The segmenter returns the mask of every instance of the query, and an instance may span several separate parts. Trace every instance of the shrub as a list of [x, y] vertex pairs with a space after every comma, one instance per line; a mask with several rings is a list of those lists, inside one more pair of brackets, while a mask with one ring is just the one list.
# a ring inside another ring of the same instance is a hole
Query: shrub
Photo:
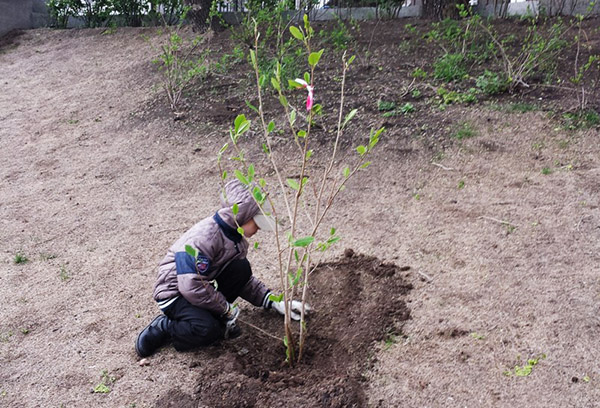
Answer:
[[108, 25], [111, 19], [111, 15], [114, 10], [112, 0], [82, 0], [82, 5], [81, 9], [83, 12], [83, 17], [86, 27], [93, 28], [100, 27], [104, 27]]
[[52, 23], [50, 24], [55, 27], [62, 29], [67, 28], [69, 17], [76, 16], [79, 12], [81, 8], [81, 4], [80, 0], [50, 0], [46, 3], [48, 8]]
[[147, 2], [143, 2], [140, 0], [112, 0], [113, 2], [114, 10], [123, 18], [125, 26], [129, 26], [136, 27], [141, 26], [142, 20], [142, 16], [147, 10]]
[[506, 78], [499, 74], [485, 69], [485, 73], [479, 76], [476, 81], [476, 86], [484, 93], [488, 95], [494, 95], [499, 94], [505, 92], [508, 88], [508, 82]]
[[465, 66], [465, 61], [463, 55], [459, 54], [445, 54], [434, 63], [434, 78], [450, 82], [461, 79], [468, 75]]

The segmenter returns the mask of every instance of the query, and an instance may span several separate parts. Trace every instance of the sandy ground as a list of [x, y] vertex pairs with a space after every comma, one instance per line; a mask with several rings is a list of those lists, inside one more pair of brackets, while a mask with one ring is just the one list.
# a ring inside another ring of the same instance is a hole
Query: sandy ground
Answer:
[[[160, 118], [140, 120], [136, 113], [156, 98], [152, 51], [142, 34], [157, 39], [152, 31], [120, 29], [110, 36], [98, 31], [29, 31], [0, 51], [0, 300], [0, 406], [13, 407], [150, 407], [168, 396], [193, 397], [199, 383], [197, 362], [210, 365], [211, 353], [178, 354], [169, 349], [151, 358], [149, 366], [140, 366], [132, 344], [137, 334], [158, 311], [151, 298], [156, 266], [168, 246], [195, 221], [212, 213], [218, 202], [215, 154], [227, 136], [208, 124], [189, 125]], [[412, 319], [405, 325], [403, 335], [373, 346], [378, 351], [375, 367], [368, 372], [368, 405], [387, 407], [594, 407], [600, 400], [599, 310], [600, 282], [600, 154], [598, 130], [564, 131], [543, 112], [509, 113], [483, 107], [451, 109], [460, 119], [472, 121], [479, 135], [448, 146], [441, 154], [430, 149], [431, 141], [451, 133], [431, 134], [424, 130], [391, 129], [376, 155], [373, 167], [353, 181], [341, 199], [339, 210], [331, 219], [345, 240], [328, 255], [333, 259], [347, 247], [411, 269], [409, 277], [414, 286], [408, 298]], [[275, 273], [256, 260], [255, 274], [271, 285], [276, 285]], [[516, 376], [514, 370], [531, 358], [539, 359], [529, 376]], [[91, 392], [102, 380], [104, 371], [109, 378], [110, 393]], [[27, 256], [28, 263], [15, 264], [16, 254]]]

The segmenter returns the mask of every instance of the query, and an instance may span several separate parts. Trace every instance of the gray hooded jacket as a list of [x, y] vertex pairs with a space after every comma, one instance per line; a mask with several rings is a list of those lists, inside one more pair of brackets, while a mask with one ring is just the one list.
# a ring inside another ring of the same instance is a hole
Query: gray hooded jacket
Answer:
[[[222, 197], [222, 208], [213, 216], [205, 218], [192, 227], [172, 245], [159, 265], [158, 275], [153, 297], [161, 305], [168, 304], [170, 299], [182, 296], [195, 306], [206, 309], [218, 315], [228, 312], [228, 304], [223, 294], [219, 292], [210, 284], [231, 261], [245, 258], [248, 250], [248, 242], [236, 232], [237, 225], [243, 225], [254, 217], [260, 211], [248, 188], [235, 179], [225, 185], [225, 197]], [[264, 284], [252, 276], [239, 295], [244, 299], [256, 306], [261, 306], [268, 291]], [[186, 252], [186, 244], [197, 250], [198, 254], [196, 260]], [[239, 212], [235, 218], [232, 210], [233, 203], [238, 203]], [[218, 225], [224, 222], [228, 227]]]

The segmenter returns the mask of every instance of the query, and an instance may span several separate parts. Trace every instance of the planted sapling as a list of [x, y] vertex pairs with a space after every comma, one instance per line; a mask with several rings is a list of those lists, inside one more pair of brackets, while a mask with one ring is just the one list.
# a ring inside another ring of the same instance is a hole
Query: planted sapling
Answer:
[[[369, 156], [377, 144], [384, 129], [372, 129], [364, 144], [356, 146], [354, 157], [346, 163], [347, 158], [341, 159], [339, 152], [340, 141], [345, 130], [357, 113], [357, 109], [344, 113], [344, 91], [347, 73], [354, 59], [343, 54], [340, 97], [336, 136], [328, 152], [328, 159], [321, 161], [313, 157], [312, 141], [315, 115], [323, 109], [317, 102], [316, 68], [326, 49], [313, 51], [311, 41], [314, 31], [305, 15], [303, 26], [290, 26], [290, 34], [305, 50], [309, 70], [300, 78], [286, 78], [279, 63], [269, 81], [280, 104], [285, 124], [277, 125], [274, 120], [268, 120], [263, 109], [263, 90], [264, 77], [261, 73], [257, 55], [259, 33], [256, 23], [254, 29], [255, 48], [250, 50], [250, 60], [255, 75], [258, 106], [248, 105], [258, 115], [262, 149], [273, 175], [269, 181], [259, 173], [259, 167], [252, 163], [241, 145], [241, 136], [251, 128], [251, 121], [244, 115], [238, 115], [229, 134], [229, 142], [218, 152], [217, 159], [222, 182], [232, 175], [249, 188], [262, 213], [275, 219], [274, 234], [277, 257], [276, 261], [281, 289], [280, 295], [271, 295], [270, 300], [277, 302], [284, 301], [284, 342], [287, 362], [292, 366], [302, 359], [307, 327], [305, 319], [310, 275], [319, 263], [315, 259], [317, 254], [328, 249], [340, 239], [335, 228], [327, 229], [328, 233], [323, 234], [323, 224], [338, 195], [346, 186], [348, 180], [370, 165]], [[281, 137], [280, 129], [285, 129], [295, 149], [295, 157], [281, 154], [273, 142], [274, 136]], [[300, 321], [299, 331], [292, 330], [292, 297], [301, 294]], [[290, 92], [303, 92], [306, 98], [302, 107], [295, 107], [286, 94]], [[287, 178], [282, 175], [284, 163], [298, 169], [297, 175]], [[227, 170], [223, 158], [227, 152], [231, 152], [230, 162], [234, 168]]]

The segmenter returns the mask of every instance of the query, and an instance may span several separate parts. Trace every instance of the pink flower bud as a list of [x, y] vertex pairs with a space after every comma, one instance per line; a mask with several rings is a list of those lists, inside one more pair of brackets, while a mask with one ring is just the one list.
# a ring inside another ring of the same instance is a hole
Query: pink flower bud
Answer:
[[296, 80], [295, 78], [295, 82], [299, 84], [308, 91], [308, 95], [306, 103], [306, 108], [308, 112], [312, 109], [314, 101], [314, 95], [313, 91], [315, 89], [307, 83], [307, 82], [302, 79], [297, 78]]

